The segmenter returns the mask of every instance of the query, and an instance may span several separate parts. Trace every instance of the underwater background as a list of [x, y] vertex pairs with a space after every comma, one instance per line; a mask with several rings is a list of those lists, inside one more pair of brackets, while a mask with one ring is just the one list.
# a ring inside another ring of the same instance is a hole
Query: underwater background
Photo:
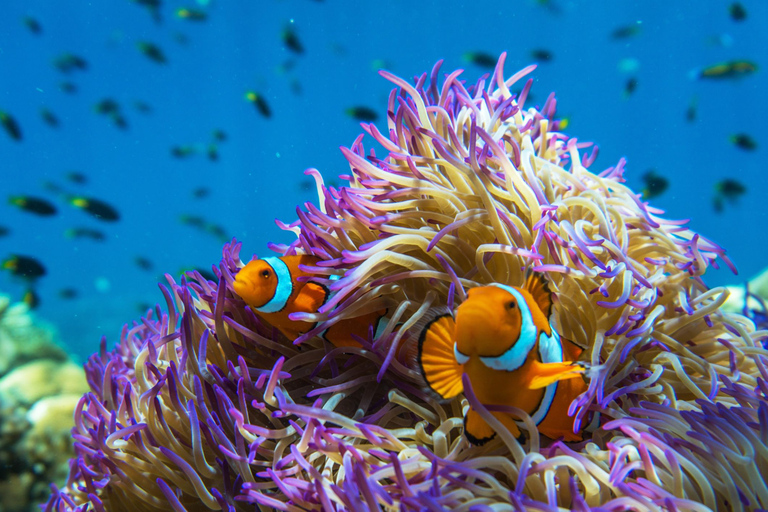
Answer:
[[[765, 2], [709, 3], [520, 1], [516, 2], [358, 2], [334, 0], [216, 1], [121, 0], [87, 3], [31, 0], [3, 4], [0, 31], [0, 112], [16, 121], [20, 134], [5, 124], [0, 141], [0, 262], [28, 255], [43, 264], [47, 273], [35, 280], [0, 271], [0, 290], [19, 300], [32, 286], [39, 300], [37, 312], [57, 327], [62, 344], [82, 358], [96, 349], [103, 334], [110, 347], [119, 339], [120, 329], [162, 298], [156, 284], [166, 272], [178, 280], [183, 269], [207, 268], [220, 260], [222, 243], [234, 236], [243, 243], [242, 259], [270, 253], [267, 243], [290, 243], [295, 236], [279, 229], [273, 220], [293, 221], [297, 205], [317, 199], [313, 183], [302, 171], [314, 166], [331, 182], [350, 168], [339, 150], [361, 134], [360, 122], [375, 114], [377, 127], [385, 127], [385, 104], [392, 85], [376, 73], [381, 68], [409, 78], [445, 59], [444, 70], [463, 68], [468, 82], [491, 70], [502, 50], [508, 52], [506, 70], [513, 71], [535, 62], [532, 105], [542, 105], [550, 92], [556, 92], [559, 114], [569, 119], [565, 133], [600, 145], [594, 173], [625, 160], [627, 184], [672, 218], [691, 218], [690, 228], [726, 248], [740, 275], [710, 269], [704, 279], [710, 286], [745, 281], [767, 265], [765, 150], [768, 107], [764, 56], [768, 54], [768, 6]], [[71, 203], [83, 197], [101, 200], [119, 212], [119, 220], [108, 222]], [[20, 196], [42, 198], [56, 207], [55, 215], [40, 216], [6, 200]], [[718, 63], [752, 64], [741, 68], [701, 74]]]

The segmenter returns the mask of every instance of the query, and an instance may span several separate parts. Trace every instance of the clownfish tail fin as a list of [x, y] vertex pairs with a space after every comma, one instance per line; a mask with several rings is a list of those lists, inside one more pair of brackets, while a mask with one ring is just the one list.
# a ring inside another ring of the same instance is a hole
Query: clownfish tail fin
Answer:
[[444, 314], [435, 317], [424, 327], [419, 337], [417, 362], [422, 375], [430, 389], [444, 399], [450, 399], [463, 392], [462, 376], [463, 372], [463, 366], [457, 362], [454, 353], [454, 345], [455, 321], [452, 315]]

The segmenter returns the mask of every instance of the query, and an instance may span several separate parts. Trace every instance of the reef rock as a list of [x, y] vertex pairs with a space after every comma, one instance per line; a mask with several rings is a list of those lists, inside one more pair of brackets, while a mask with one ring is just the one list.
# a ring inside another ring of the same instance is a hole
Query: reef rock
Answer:
[[27, 512], [36, 511], [49, 492], [49, 482], [65, 482], [68, 469], [67, 460], [74, 454], [70, 434], [73, 423], [73, 413], [81, 395], [88, 389], [84, 373], [81, 367], [68, 359], [65, 351], [54, 342], [53, 330], [31, 315], [26, 304], [11, 304], [9, 297], [0, 295], [0, 393], [0, 512]]

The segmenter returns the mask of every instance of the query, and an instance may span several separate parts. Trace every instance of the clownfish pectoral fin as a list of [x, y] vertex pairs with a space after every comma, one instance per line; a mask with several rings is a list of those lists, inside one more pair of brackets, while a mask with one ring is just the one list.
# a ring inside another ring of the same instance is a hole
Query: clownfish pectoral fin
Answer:
[[444, 399], [450, 399], [463, 392], [462, 376], [463, 372], [463, 366], [457, 362], [454, 352], [455, 326], [454, 318], [449, 314], [435, 317], [423, 330], [420, 336], [418, 346], [418, 362], [421, 372], [429, 387]]
[[587, 372], [587, 365], [576, 362], [565, 362], [541, 363], [537, 361], [533, 361], [533, 366], [532, 371], [535, 375], [528, 384], [528, 389], [537, 389], [544, 388], [558, 381], [580, 377]]
[[529, 292], [547, 319], [549, 319], [551, 315], [552, 303], [552, 293], [548, 287], [548, 283], [543, 275], [535, 272], [529, 272], [524, 287], [524, 289]]
[[323, 286], [314, 282], [307, 282], [301, 289], [299, 293], [294, 300], [294, 304], [296, 311], [311, 313], [316, 312], [324, 303], [328, 295], [328, 290]]

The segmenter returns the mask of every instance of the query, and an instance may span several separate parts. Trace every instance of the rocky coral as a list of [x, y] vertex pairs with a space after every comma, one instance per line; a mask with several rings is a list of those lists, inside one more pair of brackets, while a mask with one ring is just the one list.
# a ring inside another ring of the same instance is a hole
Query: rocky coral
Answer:
[[51, 327], [38, 319], [34, 319], [30, 313], [27, 305], [21, 302], [12, 303], [9, 296], [0, 294], [0, 376], [4, 375], [11, 369], [33, 360], [42, 358], [60, 361], [66, 361], [68, 357], [63, 348], [52, 342], [53, 336]]
[[80, 366], [68, 360], [65, 351], [53, 341], [53, 331], [31, 315], [26, 305], [21, 303], [13, 304], [7, 296], [0, 296], [0, 366], [4, 374], [0, 380], [0, 509], [4, 512], [31, 512], [36, 510], [49, 492], [49, 482], [65, 482], [68, 469], [67, 460], [74, 454], [70, 432], [73, 422], [73, 413], [80, 398], [87, 388], [84, 371]]

